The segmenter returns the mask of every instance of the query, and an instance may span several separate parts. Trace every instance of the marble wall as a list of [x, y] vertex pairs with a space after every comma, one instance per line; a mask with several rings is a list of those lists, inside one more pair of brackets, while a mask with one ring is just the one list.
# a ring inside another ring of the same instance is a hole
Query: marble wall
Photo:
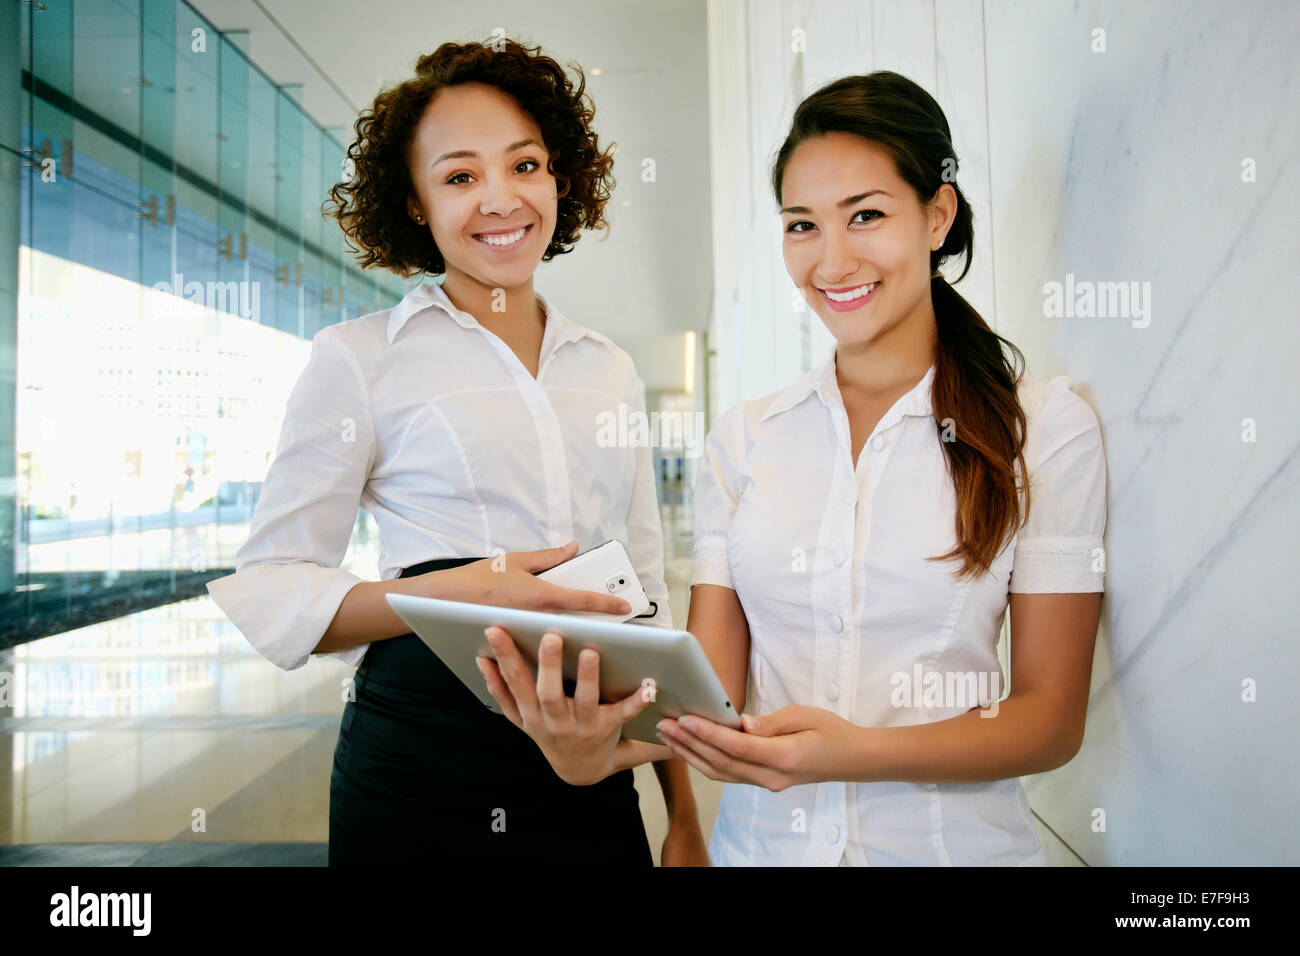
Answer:
[[[1084, 748], [1066, 767], [1024, 780], [1035, 813], [1076, 857], [1092, 865], [1294, 864], [1300, 861], [1298, 751], [1300, 653], [1293, 604], [1300, 534], [1297, 264], [1300, 200], [1282, 176], [1296, 170], [1300, 106], [1300, 4], [1293, 2], [914, 0], [710, 0], [710, 45], [715, 299], [710, 328], [712, 412], [789, 383], [832, 345], [814, 314], [799, 311], [781, 259], [779, 219], [767, 186], [768, 165], [799, 99], [832, 77], [880, 69], [901, 71], [933, 93], [948, 116], [960, 162], [958, 181], [976, 213], [976, 263], [957, 288], [1025, 353], [1034, 378], [1068, 375], [1102, 420], [1109, 468], [1108, 576]], [[1097, 283], [1126, 283], [1138, 295], [1123, 309], [1087, 308], [1078, 291]], [[1077, 307], [1054, 310], [1045, 291], [1055, 282]]]

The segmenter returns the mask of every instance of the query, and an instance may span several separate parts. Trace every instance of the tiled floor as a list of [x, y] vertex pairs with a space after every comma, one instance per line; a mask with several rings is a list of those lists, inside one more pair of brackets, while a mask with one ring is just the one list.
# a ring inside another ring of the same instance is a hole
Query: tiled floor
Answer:
[[[260, 657], [206, 596], [0, 651], [0, 681], [8, 673], [12, 706], [1, 710], [0, 733], [0, 865], [31, 864], [100, 865], [255, 865], [323, 863], [328, 831], [328, 779], [343, 701], [343, 683], [352, 670], [333, 658], [313, 658], [301, 669], [283, 672]], [[689, 575], [689, 517], [680, 509], [665, 504], [666, 566], [674, 624], [685, 626]], [[647, 764], [635, 770], [648, 835], [657, 860], [667, 823], [663, 800], [653, 769]], [[706, 839], [713, 825], [722, 785], [691, 771]], [[1054, 864], [1077, 865], [1079, 861], [1045, 829], [1040, 829]], [[376, 578], [370, 557], [349, 555], [345, 565]]]

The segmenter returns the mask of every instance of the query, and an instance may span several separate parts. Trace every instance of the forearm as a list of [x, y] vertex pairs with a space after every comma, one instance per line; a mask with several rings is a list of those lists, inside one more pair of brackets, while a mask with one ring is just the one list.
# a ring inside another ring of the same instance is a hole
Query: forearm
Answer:
[[329, 626], [312, 653], [328, 653], [409, 633], [411, 628], [391, 609], [386, 599], [386, 594], [395, 593], [426, 595], [428, 590], [420, 584], [421, 576], [378, 581], [364, 581], [351, 588], [345, 596]]
[[358, 584], [348, 592], [313, 653], [327, 653], [410, 633], [410, 628], [391, 608], [386, 599], [388, 593], [398, 593], [472, 603], [489, 603], [490, 592], [483, 582], [483, 575], [469, 574], [470, 566], [464, 565], [413, 576]]
[[689, 822], [698, 820], [698, 811], [689, 777], [689, 768], [685, 761], [678, 757], [655, 761], [653, 765], [663, 793], [669, 820], [675, 822]]
[[995, 716], [980, 716], [995, 711], [978, 709], [944, 720], [900, 727], [857, 727], [845, 765], [848, 782], [901, 781], [924, 783], [958, 783], [991, 781], [1047, 771], [1062, 765], [1077, 753], [1081, 734], [1072, 733], [1072, 723], [1056, 704], [1042, 697], [1013, 695], [998, 704]]

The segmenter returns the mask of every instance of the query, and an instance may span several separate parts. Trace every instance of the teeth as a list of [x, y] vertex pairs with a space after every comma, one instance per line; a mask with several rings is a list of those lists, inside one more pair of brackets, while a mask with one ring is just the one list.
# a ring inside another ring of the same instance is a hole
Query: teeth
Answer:
[[528, 227], [524, 227], [511, 233], [498, 235], [480, 235], [476, 237], [485, 243], [496, 246], [504, 246], [511, 245], [520, 240]]
[[829, 299], [836, 302], [848, 302], [864, 296], [870, 293], [879, 283], [875, 282], [844, 293], [834, 293], [827, 290], [823, 290]]

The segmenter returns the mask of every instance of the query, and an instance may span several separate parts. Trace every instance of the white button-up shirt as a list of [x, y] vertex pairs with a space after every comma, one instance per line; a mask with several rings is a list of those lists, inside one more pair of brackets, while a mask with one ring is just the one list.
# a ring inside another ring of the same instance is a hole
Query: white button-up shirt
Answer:
[[[614, 538], [622, 542], [657, 614], [637, 622], [671, 627], [655, 481], [649, 446], [616, 439], [600, 423], [645, 413], [644, 387], [629, 356], [603, 335], [572, 323], [539, 295], [547, 317], [536, 380], [502, 340], [452, 303], [440, 285], [428, 282], [411, 291], [395, 307], [326, 327], [314, 337], [310, 358], [291, 392], [277, 447], [251, 522], [249, 537], [236, 554], [236, 572], [207, 584], [212, 598], [260, 653], [283, 669], [303, 666], [329, 625], [348, 591], [364, 579], [340, 568], [360, 506], [374, 517], [381, 537], [380, 578], [395, 579], [403, 568], [434, 558], [475, 557], [558, 546], [576, 538], [582, 551]], [[370, 645], [364, 644], [331, 655], [357, 665]]]
[[[1032, 496], [1027, 523], [980, 579], [957, 581], [958, 560], [926, 561], [955, 547], [955, 498], [931, 401], [934, 367], [880, 418], [853, 467], [848, 421], [832, 358], [777, 394], [740, 403], [721, 416], [706, 441], [695, 490], [694, 583], [734, 587], [748, 620], [751, 642], [746, 711], [761, 715], [792, 704], [824, 708], [859, 726], [890, 727], [948, 719], [999, 699], [1005, 686], [995, 648], [1009, 593], [1101, 591], [1103, 586], [1102, 538], [1106, 515], [1105, 459], [1096, 415], [1061, 376], [1046, 384], [1025, 377], [1018, 392], [1028, 420], [1026, 457]], [[726, 783], [709, 849], [715, 865], [1010, 865], [1046, 863], [1022, 786], [1016, 778], [981, 783], [832, 782], [795, 786], [778, 793], [750, 785]]]

